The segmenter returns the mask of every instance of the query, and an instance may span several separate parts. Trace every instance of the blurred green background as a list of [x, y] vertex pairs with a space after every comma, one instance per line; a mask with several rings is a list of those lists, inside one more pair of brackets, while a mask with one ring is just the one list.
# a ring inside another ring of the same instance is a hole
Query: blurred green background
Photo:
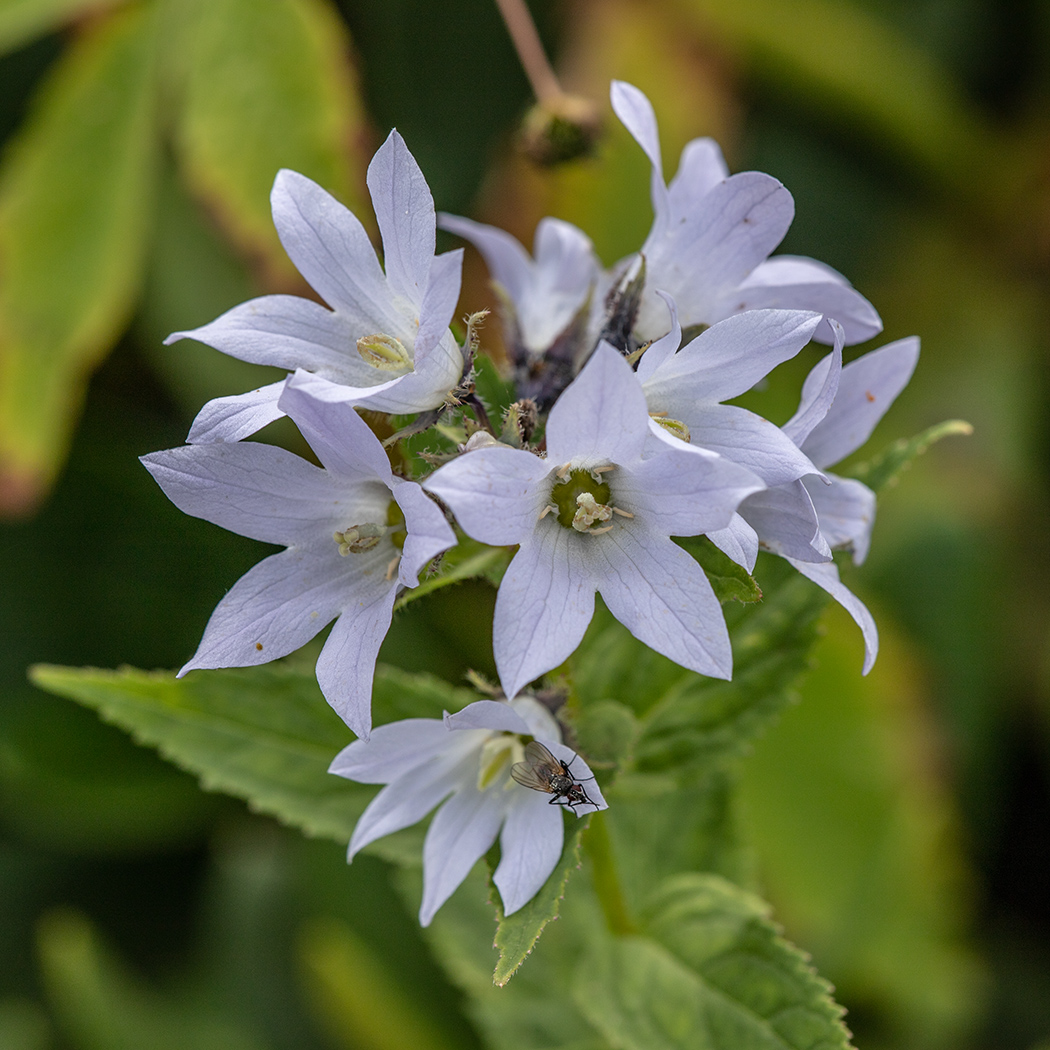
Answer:
[[[884, 641], [875, 671], [862, 680], [859, 632], [833, 609], [801, 699], [743, 766], [742, 817], [752, 839], [755, 876], [789, 934], [835, 984], [860, 1048], [1034, 1048], [1050, 1040], [1050, 754], [1047, 371], [1050, 336], [1050, 5], [1042, 0], [540, 0], [530, 5], [565, 83], [601, 106], [607, 126], [596, 157], [554, 170], [534, 168], [515, 148], [529, 89], [490, 0], [0, 0], [0, 560], [0, 1049], [480, 1047], [459, 996], [433, 961], [384, 861], [364, 856], [347, 869], [339, 846], [309, 841], [214, 794], [82, 708], [31, 688], [25, 670], [32, 662], [176, 668], [192, 653], [211, 608], [263, 548], [175, 512], [135, 458], [180, 443], [204, 399], [257, 386], [260, 372], [193, 343], [160, 343], [262, 290], [304, 291], [271, 232], [267, 194], [277, 167], [293, 167], [324, 183], [370, 222], [363, 169], [389, 128], [397, 125], [425, 172], [439, 208], [500, 223], [529, 243], [537, 219], [551, 213], [579, 223], [609, 264], [641, 243], [650, 222], [647, 162], [607, 110], [608, 79], [631, 79], [655, 102], [668, 174], [690, 137], [715, 135], [734, 170], [759, 169], [779, 177], [795, 195], [797, 218], [781, 250], [816, 257], [843, 271], [883, 314], [886, 340], [919, 333], [924, 351], [914, 380], [877, 432], [872, 449], [947, 417], [968, 418], [976, 433], [935, 446], [882, 500], [870, 560], [846, 579], [873, 608]], [[440, 592], [401, 615], [381, 658], [458, 681], [468, 666], [490, 672], [490, 593], [480, 585]], [[753, 398], [773, 419], [787, 419], [818, 350], [808, 350]], [[492, 305], [479, 260], [469, 254], [462, 310]]]

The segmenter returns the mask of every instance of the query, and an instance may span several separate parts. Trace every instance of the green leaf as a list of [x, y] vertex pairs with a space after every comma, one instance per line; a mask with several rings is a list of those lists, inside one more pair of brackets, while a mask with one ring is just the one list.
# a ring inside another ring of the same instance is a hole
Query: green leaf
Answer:
[[736, 601], [742, 603], [752, 603], [762, 600], [762, 592], [754, 578], [741, 566], [737, 564], [718, 548], [705, 536], [675, 538], [674, 542], [692, 555], [705, 571], [720, 602]]
[[64, 910], [46, 914], [38, 930], [38, 947], [45, 988], [70, 1045], [85, 1050], [125, 1050], [130, 1047], [149, 1047], [153, 1050], [262, 1050], [261, 1044], [243, 1030], [192, 1000], [181, 1002], [173, 997], [165, 997], [146, 987], [103, 945], [89, 920], [75, 912]]
[[[156, 746], [167, 759], [198, 776], [206, 789], [225, 792], [248, 801], [251, 807], [311, 834], [346, 842], [375, 789], [327, 773], [332, 758], [349, 743], [352, 735], [324, 701], [312, 672], [299, 672], [278, 664], [256, 668], [195, 672], [180, 680], [169, 672], [146, 672], [128, 668], [117, 671], [37, 666], [30, 671], [34, 684], [97, 710], [104, 719], [128, 730], [139, 742]], [[377, 722], [406, 717], [441, 717], [442, 708], [457, 709], [476, 697], [467, 690], [456, 690], [440, 680], [380, 666], [376, 673], [372, 710]]]
[[760, 900], [714, 875], [687, 874], [666, 881], [651, 900], [644, 935], [619, 938], [602, 946], [582, 968], [574, 991], [579, 1008], [614, 1047], [632, 1050], [846, 1050], [850, 1046], [849, 1034], [841, 1020], [843, 1011], [831, 998], [829, 985], [814, 973], [805, 955], [786, 942], [768, 916], [768, 907]]
[[395, 610], [401, 609], [415, 601], [435, 591], [470, 578], [481, 577], [498, 579], [509, 563], [514, 549], [503, 547], [491, 547], [473, 540], [464, 538], [442, 557], [438, 574], [421, 581], [417, 587], [405, 590], [395, 603]]
[[580, 839], [589, 822], [587, 818], [580, 818], [567, 833], [561, 858], [546, 882], [529, 902], [511, 916], [504, 916], [500, 907], [495, 943], [500, 953], [493, 977], [494, 984], [501, 987], [507, 983], [532, 951], [542, 932], [549, 922], [557, 917], [570, 875], [580, 867]]
[[360, 173], [352, 172], [349, 149], [364, 133], [361, 106], [347, 58], [350, 48], [344, 25], [332, 5], [319, 0], [199, 0], [180, 5], [181, 27], [177, 57], [184, 93], [176, 130], [178, 156], [190, 186], [248, 257], [260, 263], [273, 280], [297, 278], [273, 227], [269, 203], [270, 191], [279, 168], [289, 168], [312, 178], [361, 215], [371, 213], [361, 208]]
[[116, 6], [126, 0], [0, 0], [0, 54], [11, 51], [37, 37], [62, 27], [76, 19], [91, 15], [96, 16], [107, 8]]
[[678, 679], [646, 714], [635, 750], [636, 768], [642, 772], [706, 772], [712, 764], [742, 753], [792, 699], [794, 682], [808, 665], [809, 653], [817, 636], [818, 618], [827, 604], [827, 596], [780, 560], [769, 558], [765, 567], [779, 582], [767, 587], [765, 600], [751, 608], [732, 632], [734, 652], [734, 679], [728, 682], [687, 674]]
[[969, 423], [959, 420], [949, 420], [932, 426], [910, 439], [901, 439], [893, 443], [867, 463], [855, 466], [849, 473], [877, 492], [893, 483], [912, 462], [934, 444], [946, 436], [959, 435], [967, 436], [973, 433], [973, 428]]
[[122, 332], [137, 296], [150, 219], [156, 156], [154, 59], [155, 35], [151, 9], [144, 6], [119, 12], [84, 29], [56, 66], [0, 170], [0, 263], [5, 277], [0, 289], [0, 510], [25, 513], [41, 498], [64, 458], [88, 375]]

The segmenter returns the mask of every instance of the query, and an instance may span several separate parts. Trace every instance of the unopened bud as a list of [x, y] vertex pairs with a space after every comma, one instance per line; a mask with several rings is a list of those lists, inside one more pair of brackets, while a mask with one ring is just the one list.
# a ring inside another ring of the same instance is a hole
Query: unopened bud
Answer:
[[601, 123], [597, 108], [590, 100], [579, 96], [561, 95], [535, 105], [526, 116], [520, 132], [521, 148], [528, 157], [539, 165], [553, 166], [592, 154], [601, 131]]

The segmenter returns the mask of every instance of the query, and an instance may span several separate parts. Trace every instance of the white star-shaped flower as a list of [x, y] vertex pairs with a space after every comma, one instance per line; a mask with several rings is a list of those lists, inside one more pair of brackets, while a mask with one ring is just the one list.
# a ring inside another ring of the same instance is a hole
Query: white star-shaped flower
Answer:
[[494, 616], [494, 654], [504, 691], [511, 698], [529, 682], [563, 662], [578, 645], [593, 614], [595, 592], [600, 593], [611, 612], [640, 640], [691, 670], [723, 678], [731, 677], [731, 648], [721, 609], [702, 568], [669, 537], [691, 536], [726, 526], [741, 500], [764, 485], [751, 471], [712, 453], [672, 447], [650, 438], [648, 411], [640, 384], [622, 355], [601, 343], [583, 370], [552, 407], [546, 427], [546, 459], [524, 450], [489, 447], [466, 453], [431, 475], [423, 485], [450, 506], [463, 529], [477, 540], [496, 545], [520, 545], [500, 584]]
[[574, 782], [583, 788], [590, 803], [573, 805], [577, 817], [608, 807], [587, 764], [562, 743], [560, 728], [548, 710], [531, 697], [523, 696], [508, 702], [482, 700], [442, 719], [409, 719], [377, 727], [368, 741], [354, 741], [335, 758], [329, 771], [359, 782], [386, 784], [358, 820], [349, 845], [349, 859], [374, 840], [416, 823], [436, 806], [440, 806], [426, 834], [423, 857], [424, 889], [419, 919], [424, 927], [499, 836], [501, 857], [493, 878], [502, 898], [504, 915], [515, 913], [537, 893], [552, 872], [563, 850], [564, 823], [558, 797], [524, 787], [511, 776], [512, 766], [526, 757], [523, 736], [539, 740], [558, 762], [565, 763]]
[[[734, 314], [757, 308], [809, 309], [840, 320], [848, 343], [863, 341], [882, 331], [881, 320], [871, 304], [852, 288], [842, 275], [813, 259], [790, 256], [768, 258], [787, 232], [795, 213], [791, 194], [778, 180], [760, 172], [747, 172], [730, 176], [718, 145], [708, 138], [695, 139], [684, 148], [677, 173], [669, 185], [664, 182], [657, 123], [650, 101], [637, 87], [615, 80], [610, 91], [614, 112], [648, 156], [652, 166], [651, 189], [654, 223], [640, 253], [645, 259], [646, 285], [634, 331], [640, 342], [667, 332], [666, 312], [654, 289], [670, 293], [677, 303], [683, 326], [711, 325]], [[623, 262], [613, 271], [623, 275], [637, 256]], [[831, 342], [832, 333], [822, 325], [817, 338]]]
[[371, 687], [377, 653], [390, 624], [394, 601], [400, 588], [417, 586], [419, 571], [439, 553], [455, 544], [455, 537], [441, 511], [416, 483], [395, 477], [380, 442], [351, 406], [319, 402], [292, 380], [280, 398], [280, 409], [292, 418], [324, 466], [320, 468], [280, 448], [253, 442], [225, 442], [191, 445], [147, 455], [141, 461], [179, 509], [237, 533], [288, 548], [261, 561], [235, 584], [214, 610], [196, 653], [179, 674], [198, 668], [254, 666], [291, 654], [336, 619], [316, 665], [317, 679], [325, 697], [355, 733], [366, 738], [370, 730]]
[[[393, 130], [368, 167], [367, 180], [384, 246], [384, 271], [360, 221], [322, 188], [304, 176], [285, 169], [277, 174], [271, 197], [274, 222], [283, 245], [298, 270], [331, 309], [311, 300], [289, 295], [270, 295], [245, 302], [198, 329], [173, 333], [166, 342], [192, 337], [238, 359], [294, 371], [301, 368], [338, 385], [344, 401], [384, 412], [411, 413], [438, 407], [460, 380], [464, 363], [461, 351], [448, 327], [459, 296], [462, 249], [435, 257], [436, 218], [432, 196], [420, 170], [400, 135]], [[190, 442], [233, 441], [248, 436], [282, 414], [277, 403], [284, 385], [281, 381], [245, 394], [215, 399], [203, 408], [190, 431]]]

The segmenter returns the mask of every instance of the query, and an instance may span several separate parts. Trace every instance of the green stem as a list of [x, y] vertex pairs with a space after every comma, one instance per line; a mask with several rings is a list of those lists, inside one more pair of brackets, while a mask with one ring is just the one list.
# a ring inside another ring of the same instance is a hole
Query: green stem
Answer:
[[603, 911], [608, 928], [616, 935], [626, 935], [638, 932], [629, 915], [616, 869], [611, 840], [604, 815], [596, 812], [591, 818], [590, 824], [583, 838], [584, 848], [592, 866], [594, 887]]

